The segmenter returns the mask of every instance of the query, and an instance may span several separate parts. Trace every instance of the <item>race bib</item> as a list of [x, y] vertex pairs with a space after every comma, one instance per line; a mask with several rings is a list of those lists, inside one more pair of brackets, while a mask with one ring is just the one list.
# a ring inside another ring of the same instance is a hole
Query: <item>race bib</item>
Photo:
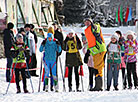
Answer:
[[133, 48], [131, 47], [129, 47], [129, 52], [127, 53], [131, 54], [135, 53], [133, 52]]
[[119, 52], [118, 47], [118, 45], [114, 44], [110, 44], [109, 48], [108, 49], [109, 51], [114, 52]]

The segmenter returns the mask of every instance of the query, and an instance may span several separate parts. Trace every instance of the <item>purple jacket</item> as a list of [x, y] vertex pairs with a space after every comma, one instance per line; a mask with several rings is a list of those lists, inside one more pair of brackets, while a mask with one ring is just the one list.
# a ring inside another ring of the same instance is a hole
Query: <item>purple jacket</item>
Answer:
[[136, 53], [138, 53], [138, 44], [136, 40], [130, 41], [128, 40], [124, 42], [125, 50], [125, 54], [124, 58], [125, 62], [137, 62]]

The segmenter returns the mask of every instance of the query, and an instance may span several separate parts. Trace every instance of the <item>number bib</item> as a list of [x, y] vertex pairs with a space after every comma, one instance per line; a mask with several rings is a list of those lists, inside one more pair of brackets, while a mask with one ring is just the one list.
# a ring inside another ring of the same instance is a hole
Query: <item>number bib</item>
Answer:
[[67, 43], [67, 44], [69, 48], [68, 52], [70, 53], [74, 53], [78, 52], [77, 47], [77, 43], [72, 40], [69, 40]]
[[132, 47], [129, 47], [129, 51], [128, 54], [133, 54], [134, 52]]
[[109, 48], [108, 49], [109, 51], [114, 52], [119, 52], [118, 47], [118, 45], [114, 44], [110, 44]]

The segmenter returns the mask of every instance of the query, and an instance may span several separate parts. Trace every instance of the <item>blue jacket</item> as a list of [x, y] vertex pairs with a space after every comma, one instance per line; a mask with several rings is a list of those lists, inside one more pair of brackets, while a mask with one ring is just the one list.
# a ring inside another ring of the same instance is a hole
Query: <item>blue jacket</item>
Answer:
[[39, 49], [40, 52], [44, 51], [45, 55], [44, 60], [47, 61], [56, 61], [56, 52], [60, 52], [59, 53], [61, 52], [61, 46], [56, 44], [56, 41], [51, 40], [53, 41], [49, 41], [48, 38], [45, 44], [46, 45], [42, 45], [42, 43]]

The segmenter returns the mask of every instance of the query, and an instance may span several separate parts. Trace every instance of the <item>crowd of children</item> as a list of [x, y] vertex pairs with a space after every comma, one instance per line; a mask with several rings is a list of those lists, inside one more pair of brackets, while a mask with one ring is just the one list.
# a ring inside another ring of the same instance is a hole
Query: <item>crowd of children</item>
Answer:
[[[136, 55], [138, 52], [138, 42], [137, 44], [135, 33], [129, 30], [123, 38], [123, 34], [119, 31], [117, 31], [111, 36], [111, 40], [105, 49], [105, 46], [104, 39], [103, 39], [100, 27], [98, 24], [93, 24], [93, 23], [90, 19], [86, 19], [84, 22], [88, 27], [85, 31], [86, 34], [81, 33], [82, 37], [82, 39], [83, 47], [80, 40], [76, 33], [71, 29], [68, 33], [65, 39], [66, 40], [63, 40], [63, 36], [61, 32], [59, 32], [59, 31], [56, 24], [54, 22], [53, 26], [55, 27], [50, 27], [48, 30], [47, 37], [42, 42], [39, 49], [40, 52], [44, 52], [43, 60], [45, 73], [43, 79], [44, 77], [43, 91], [49, 92], [48, 91], [49, 86], [48, 84], [49, 80], [47, 79], [51, 78], [51, 91], [53, 91], [53, 85], [54, 87], [56, 92], [58, 92], [57, 60], [63, 49], [66, 53], [65, 66], [68, 67], [68, 82], [69, 92], [72, 92], [72, 72], [74, 67], [76, 86], [76, 91], [79, 92], [79, 84], [80, 86], [79, 79], [79, 69], [83, 64], [83, 63], [79, 50], [83, 49], [82, 50], [85, 55], [84, 59], [84, 63], [86, 63], [88, 67], [89, 73], [89, 91], [102, 91], [102, 81], [103, 71], [105, 60], [106, 57], [107, 59], [107, 86], [106, 90], [109, 91], [112, 84], [112, 78], [113, 80], [113, 85], [115, 90], [119, 90], [118, 85], [119, 70], [121, 69], [122, 73], [123, 86], [123, 90], [127, 88], [127, 79], [128, 81], [128, 89], [132, 89], [133, 84], [132, 83], [131, 74], [133, 75], [134, 85], [135, 89], [137, 89], [138, 84], [136, 68], [136, 64], [137, 60]], [[37, 38], [34, 38], [33, 32], [30, 32], [30, 25], [25, 25], [25, 29], [21, 28], [19, 32], [16, 36], [16, 38], [14, 42], [12, 40], [12, 43], [10, 47], [10, 53], [12, 54], [7, 56], [9, 57], [10, 55], [13, 59], [13, 63], [12, 67], [14, 68], [15, 66], [15, 77], [16, 81], [17, 93], [20, 93], [21, 91], [19, 83], [19, 73], [21, 73], [23, 82], [23, 88], [25, 93], [29, 93], [28, 92], [26, 84], [26, 78], [30, 77], [25, 70], [29, 65], [29, 60], [32, 56], [32, 60], [36, 59], [35, 52], [35, 44], [37, 44]], [[31, 72], [29, 73], [33, 76], [37, 76], [35, 70], [35, 72]], [[93, 88], [94, 84], [93, 79], [94, 74], [95, 76], [95, 87]], [[91, 42], [90, 38], [91, 38], [95, 39], [95, 43]], [[36, 62], [30, 67], [35, 69], [36, 65], [32, 67]], [[10, 78], [7, 78], [8, 82], [10, 81]], [[89, 34], [93, 34], [93, 36], [87, 35]], [[89, 33], [91, 30], [92, 29], [92, 33]], [[95, 52], [95, 51], [99, 51], [100, 52]], [[25, 38], [27, 37], [28, 39]]]

